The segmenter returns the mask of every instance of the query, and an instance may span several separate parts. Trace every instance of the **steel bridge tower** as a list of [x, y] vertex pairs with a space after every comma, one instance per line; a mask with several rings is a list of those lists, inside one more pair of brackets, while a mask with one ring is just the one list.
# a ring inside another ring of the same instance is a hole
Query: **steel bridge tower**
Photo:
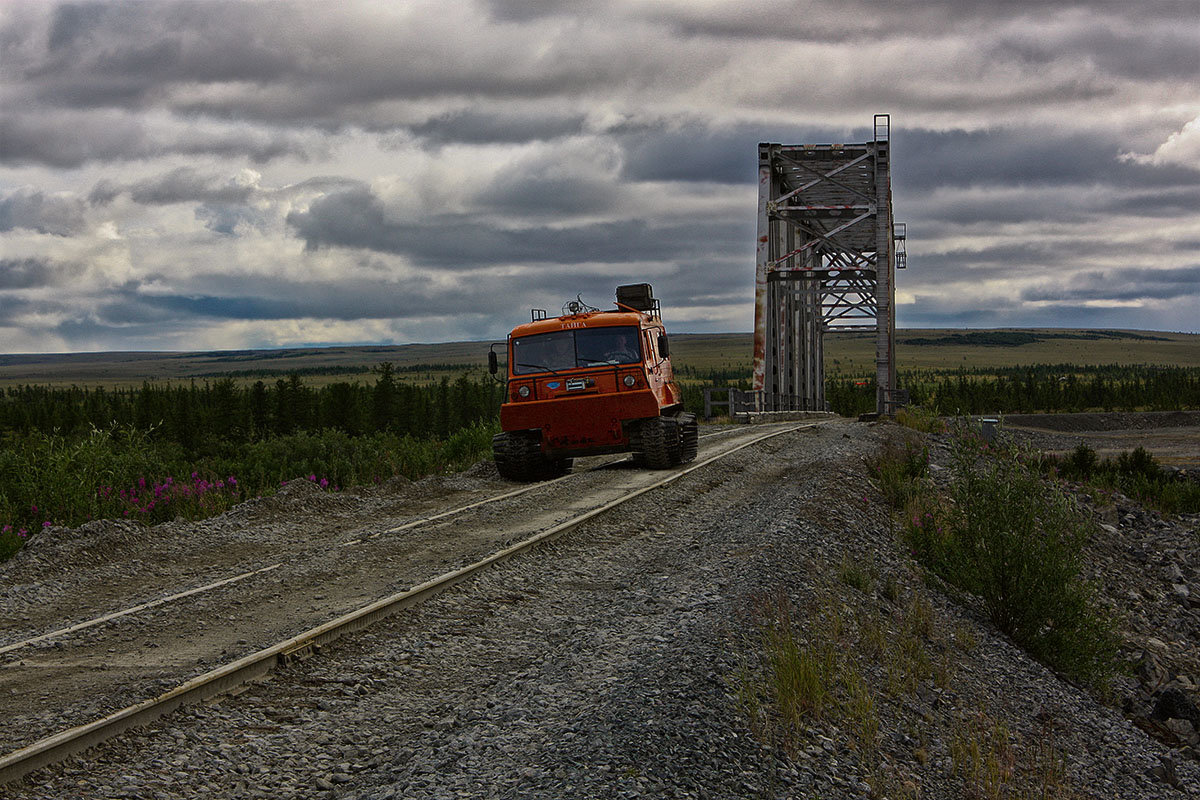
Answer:
[[889, 115], [874, 116], [874, 141], [852, 144], [759, 144], [759, 186], [754, 363], [754, 389], [760, 411], [825, 410], [823, 336], [828, 331], [862, 331], [875, 333], [877, 412], [893, 414], [899, 401], [894, 354], [895, 329], [894, 290], [895, 269], [905, 267], [904, 224], [893, 224], [890, 175]]

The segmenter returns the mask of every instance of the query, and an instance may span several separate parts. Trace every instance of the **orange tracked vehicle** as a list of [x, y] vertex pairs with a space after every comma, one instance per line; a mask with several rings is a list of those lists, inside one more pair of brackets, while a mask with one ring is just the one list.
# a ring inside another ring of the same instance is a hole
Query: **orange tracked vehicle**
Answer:
[[[668, 340], [661, 319], [660, 308], [649, 283], [617, 287], [615, 309], [602, 311], [575, 300], [564, 305], [562, 317], [549, 318], [544, 310], [533, 309], [530, 322], [514, 328], [507, 339], [507, 386], [500, 416], [502, 432], [493, 438], [494, 460], [502, 476], [524, 482], [556, 477], [569, 471], [574, 457], [632, 451], [636, 463], [656, 470], [694, 460], [698, 450], [698, 426], [694, 415], [682, 411], [682, 396], [673, 376]], [[495, 349], [489, 353], [489, 368], [494, 376], [500, 369]]]

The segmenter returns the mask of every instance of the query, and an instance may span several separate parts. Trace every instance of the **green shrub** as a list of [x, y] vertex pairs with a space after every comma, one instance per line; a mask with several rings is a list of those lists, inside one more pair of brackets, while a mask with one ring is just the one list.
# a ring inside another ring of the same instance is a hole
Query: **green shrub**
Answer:
[[1118, 474], [1131, 478], [1155, 479], [1161, 477], [1162, 472], [1156, 461], [1144, 447], [1138, 446], [1133, 452], [1124, 452], [1118, 455], [1116, 463], [1116, 470]]
[[1167, 513], [1200, 513], [1200, 482], [1164, 472], [1150, 453], [1140, 446], [1133, 451], [1119, 454], [1115, 460], [1109, 459], [1099, 460], [1095, 451], [1082, 442], [1065, 458], [1046, 456], [1041, 458], [1043, 469], [1056, 470], [1062, 477], [1105, 489], [1116, 490], [1146, 505]]
[[1072, 476], [1076, 476], [1081, 480], [1085, 480], [1091, 477], [1098, 464], [1098, 457], [1094, 450], [1081, 442], [1064, 462], [1063, 467], [1063, 472]]
[[980, 597], [993, 623], [1040, 660], [1085, 683], [1104, 685], [1112, 671], [1117, 645], [1113, 624], [1096, 603], [1091, 588], [1080, 576], [1081, 555], [1091, 524], [1056, 484], [1047, 481], [1014, 450], [1000, 450], [986, 456], [976, 439], [959, 438], [956, 445], [950, 496], [945, 515], [945, 533], [930, 567], [947, 581]]

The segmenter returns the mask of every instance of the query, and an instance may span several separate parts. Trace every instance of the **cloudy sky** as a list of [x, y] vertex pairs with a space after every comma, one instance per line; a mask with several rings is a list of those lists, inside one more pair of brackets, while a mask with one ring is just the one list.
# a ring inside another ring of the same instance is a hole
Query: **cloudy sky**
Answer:
[[617, 283], [651, 281], [676, 331], [747, 331], [752, 327], [757, 142], [866, 142], [874, 113], [891, 114], [896, 218], [908, 222], [909, 267], [898, 279], [898, 323], [903, 327], [1049, 326], [1200, 330], [1200, 4], [1195, 0], [1056, 2], [1048, 0], [734, 0], [461, 0], [362, 2], [8, 2], [0, 3], [0, 352], [232, 348], [496, 338], [536, 306], [555, 309], [573, 295], [606, 306]]

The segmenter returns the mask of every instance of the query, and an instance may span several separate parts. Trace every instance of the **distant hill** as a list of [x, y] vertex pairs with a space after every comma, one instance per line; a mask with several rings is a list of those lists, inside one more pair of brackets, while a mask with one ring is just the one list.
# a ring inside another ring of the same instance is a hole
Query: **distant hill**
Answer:
[[[350, 346], [197, 352], [122, 352], [0, 355], [0, 387], [18, 384], [135, 385], [145, 382], [205, 380], [228, 377], [241, 381], [272, 381], [294, 373], [315, 384], [344, 380], [371, 380], [370, 370], [384, 361], [393, 363], [398, 373], [424, 379], [485, 369], [489, 342], [454, 342], [379, 346]], [[928, 368], [943, 369], [964, 366], [1009, 366], [1027, 364], [1146, 364], [1200, 366], [1200, 335], [1137, 331], [1042, 329], [957, 330], [935, 329], [909, 329], [897, 331], [897, 358], [900, 369]], [[748, 376], [753, 352], [751, 333], [672, 334], [673, 357], [681, 365], [700, 372], [711, 370], [745, 370]], [[874, 335], [869, 333], [828, 334], [825, 349], [827, 375], [874, 373]]]
[[1146, 341], [1170, 341], [1167, 337], [1123, 331], [1101, 330], [1088, 330], [1073, 332], [1028, 331], [1016, 330], [985, 330], [950, 334], [937, 337], [910, 337], [898, 339], [898, 343], [907, 345], [932, 346], [969, 345], [1011, 347], [1047, 341], [1065, 339], [1103, 341], [1108, 341], [1124, 339]]

